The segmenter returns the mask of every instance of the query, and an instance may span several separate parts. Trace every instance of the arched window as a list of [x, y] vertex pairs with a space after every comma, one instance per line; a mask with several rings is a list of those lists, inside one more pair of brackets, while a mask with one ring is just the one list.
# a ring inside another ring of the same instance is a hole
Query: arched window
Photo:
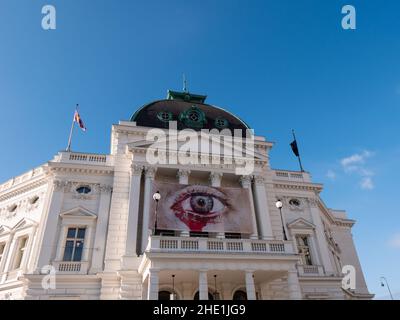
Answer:
[[170, 300], [170, 298], [171, 292], [166, 290], [162, 290], [164, 291], [159, 291], [158, 296], [158, 300]]
[[[194, 297], [194, 300], [199, 300], [199, 291], [197, 291]], [[214, 300], [214, 297], [213, 296], [209, 291], [208, 296], [208, 300]]]
[[233, 296], [233, 300], [247, 300], [247, 293], [245, 291], [241, 290], [237, 290], [237, 292], [236, 290]]

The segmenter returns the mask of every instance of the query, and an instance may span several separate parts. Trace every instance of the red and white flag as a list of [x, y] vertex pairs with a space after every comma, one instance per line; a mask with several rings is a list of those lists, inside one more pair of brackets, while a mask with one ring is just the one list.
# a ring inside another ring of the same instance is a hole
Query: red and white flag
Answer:
[[74, 122], [78, 123], [79, 127], [84, 131], [86, 131], [86, 128], [84, 123], [78, 111], [79, 110], [75, 110], [74, 117]]

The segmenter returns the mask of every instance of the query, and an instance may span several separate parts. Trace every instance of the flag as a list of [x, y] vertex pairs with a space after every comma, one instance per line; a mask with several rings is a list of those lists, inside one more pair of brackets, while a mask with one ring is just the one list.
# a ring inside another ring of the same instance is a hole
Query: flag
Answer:
[[82, 119], [80, 116], [78, 111], [76, 109], [75, 111], [74, 118], [74, 122], [78, 123], [79, 127], [84, 131], [86, 131], [86, 128]]
[[299, 152], [297, 144], [297, 141], [296, 140], [292, 140], [294, 141], [290, 143], [290, 145], [294, 154], [298, 157], [299, 157]]

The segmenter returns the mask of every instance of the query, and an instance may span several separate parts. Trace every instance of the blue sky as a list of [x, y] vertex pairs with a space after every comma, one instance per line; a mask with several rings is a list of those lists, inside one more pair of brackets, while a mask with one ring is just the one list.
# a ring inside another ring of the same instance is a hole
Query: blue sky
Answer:
[[[86, 134], [76, 133], [73, 143], [73, 151], [108, 153], [111, 125], [129, 117], [142, 104], [165, 97], [167, 89], [181, 89], [183, 71], [187, 76], [190, 91], [208, 95], [208, 102], [225, 108], [241, 117], [254, 128], [257, 133], [276, 143], [271, 155], [273, 168], [297, 169], [297, 163], [290, 150], [291, 128], [296, 130], [305, 169], [312, 173], [314, 181], [324, 183], [323, 199], [329, 207], [347, 210], [350, 217], [358, 221], [353, 230], [354, 237], [370, 291], [381, 297], [387, 296], [387, 289], [380, 287], [379, 276], [387, 276], [393, 292], [400, 294], [400, 245], [399, 170], [400, 147], [399, 138], [400, 102], [400, 3], [396, 1], [322, 1], [208, 0], [154, 1], [0, 0], [0, 106], [2, 115], [0, 119], [0, 182], [22, 173], [47, 161], [66, 146], [75, 103], [79, 103], [82, 116], [88, 128]], [[41, 7], [47, 4], [55, 5], [57, 12], [57, 30], [45, 31], [41, 28]], [[346, 4], [354, 4], [357, 14], [357, 30], [341, 29], [341, 7]]]

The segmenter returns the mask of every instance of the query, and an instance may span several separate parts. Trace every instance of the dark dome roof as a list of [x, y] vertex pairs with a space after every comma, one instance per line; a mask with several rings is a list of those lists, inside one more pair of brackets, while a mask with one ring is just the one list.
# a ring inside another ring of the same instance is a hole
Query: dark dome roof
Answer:
[[234, 129], [242, 129], [244, 135], [249, 126], [243, 121], [226, 110], [210, 105], [204, 103], [206, 96], [195, 95], [187, 92], [178, 92], [168, 91], [168, 95], [167, 99], [149, 103], [138, 110], [132, 115], [130, 121], [135, 121], [138, 126], [152, 127], [157, 128], [169, 128], [168, 121], [177, 121], [178, 130], [189, 128], [196, 130], [207, 129], [213, 129], [215, 128], [220, 130], [225, 128], [229, 129], [233, 132]]

